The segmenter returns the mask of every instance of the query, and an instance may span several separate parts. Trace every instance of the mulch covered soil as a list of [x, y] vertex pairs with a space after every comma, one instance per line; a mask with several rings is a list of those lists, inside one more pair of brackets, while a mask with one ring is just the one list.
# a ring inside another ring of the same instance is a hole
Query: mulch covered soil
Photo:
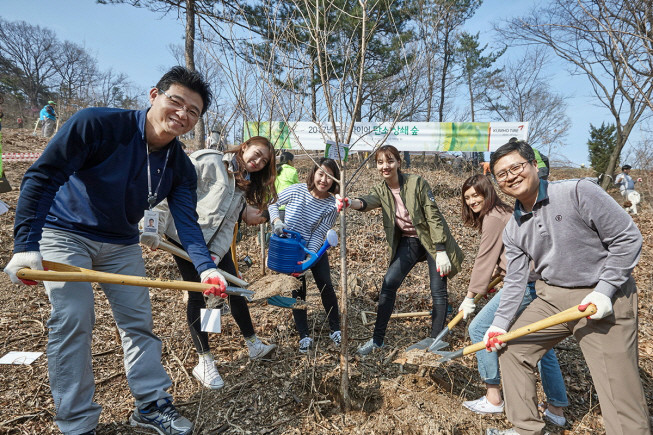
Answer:
[[[196, 434], [239, 433], [263, 434], [338, 433], [365, 434], [479, 434], [489, 427], [510, 427], [504, 415], [481, 417], [462, 408], [462, 401], [479, 398], [485, 391], [471, 355], [430, 369], [392, 363], [403, 349], [429, 335], [429, 317], [390, 320], [385, 349], [362, 360], [353, 355], [356, 348], [370, 338], [373, 326], [362, 326], [361, 311], [375, 311], [379, 291], [388, 260], [380, 213], [347, 212], [348, 319], [349, 337], [349, 392], [352, 410], [342, 413], [340, 354], [330, 343], [328, 325], [314, 284], [309, 277], [309, 317], [317, 347], [307, 356], [300, 354], [290, 311], [256, 302], [249, 305], [258, 336], [279, 346], [271, 361], [249, 362], [246, 345], [231, 316], [223, 320], [223, 333], [211, 335], [211, 345], [226, 386], [217, 392], [201, 388], [190, 372], [198, 361], [186, 325], [182, 291], [151, 289], [155, 332], [163, 341], [163, 363], [173, 382], [170, 391], [180, 412], [195, 422]], [[134, 406], [124, 373], [120, 343], [107, 301], [99, 287], [96, 293], [96, 321], [93, 343], [93, 358], [96, 386], [95, 401], [103, 406], [98, 434], [148, 433], [128, 426], [127, 419]], [[47, 362], [44, 354], [31, 365], [0, 365], [0, 434], [42, 434], [59, 433], [53, 421], [54, 408], [48, 384]], [[48, 318], [50, 307], [42, 285], [30, 288], [11, 284], [5, 274], [0, 274], [0, 326], [1, 356], [10, 351], [46, 351]], [[447, 166], [435, 169], [433, 163], [414, 156], [412, 172], [422, 175], [431, 183], [439, 205], [466, 257], [463, 272], [449, 281], [450, 304], [456, 309], [464, 293], [480, 236], [460, 223], [460, 185], [471, 172]], [[594, 434], [605, 432], [590, 374], [575, 341], [569, 338], [556, 347], [571, 404], [565, 413], [569, 422], [563, 433]], [[653, 411], [653, 332], [652, 313], [653, 214], [649, 205], [650, 192], [642, 192], [641, 214], [634, 217], [645, 239], [641, 260], [635, 271], [640, 297], [640, 367], [649, 406]], [[395, 312], [430, 311], [431, 305], [426, 264], [421, 263], [409, 274], [398, 294]], [[11, 209], [0, 217], [0, 266], [11, 259], [13, 219], [21, 177], [31, 163], [7, 162], [4, 169], [15, 190], [0, 197]], [[237, 250], [238, 259], [248, 256], [254, 261], [251, 267], [239, 262], [244, 278], [252, 283], [261, 278], [262, 269], [256, 228], [246, 228]], [[26, 131], [4, 130], [3, 152], [41, 152], [46, 142]], [[149, 277], [180, 278], [170, 254], [143, 250]], [[366, 192], [379, 178], [374, 169], [363, 169], [352, 188], [352, 195]], [[338, 248], [328, 250], [336, 292], [340, 290], [340, 256]], [[463, 321], [448, 338], [452, 351], [467, 344]], [[590, 176], [577, 170], [553, 170], [551, 179]], [[306, 160], [297, 159], [301, 180], [309, 168]], [[550, 426], [551, 433], [561, 433], [559, 428]]]

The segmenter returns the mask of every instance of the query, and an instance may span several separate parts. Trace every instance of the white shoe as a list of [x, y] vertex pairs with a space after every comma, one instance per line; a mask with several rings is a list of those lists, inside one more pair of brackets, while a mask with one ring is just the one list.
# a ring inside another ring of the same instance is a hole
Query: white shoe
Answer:
[[498, 429], [488, 428], [486, 431], [486, 435], [519, 435], [517, 431], [516, 430], [512, 428], [508, 429]]
[[494, 405], [488, 401], [486, 396], [482, 396], [481, 398], [475, 400], [463, 402], [463, 406], [468, 409], [476, 413], [481, 414], [486, 414], [503, 413], [504, 409], [504, 405], [503, 401], [500, 405]]
[[313, 343], [313, 339], [309, 337], [305, 337], [299, 340], [299, 352], [304, 354], [308, 353]]
[[339, 329], [338, 331], [334, 331], [334, 332], [330, 334], [330, 337], [336, 347], [339, 347], [341, 343], [341, 332]]
[[252, 338], [246, 339], [246, 343], [248, 347], [249, 351], [249, 357], [251, 360], [262, 359], [278, 346], [275, 344], [266, 344], [261, 341], [258, 337], [254, 336]]
[[547, 409], [545, 409], [544, 414], [544, 419], [559, 427], [564, 427], [566, 424], [566, 418], [563, 416], [559, 416], [553, 413]]
[[210, 353], [200, 355], [200, 360], [198, 364], [192, 371], [193, 376], [205, 387], [215, 390], [222, 388], [224, 386], [224, 382], [215, 365], [213, 357]]

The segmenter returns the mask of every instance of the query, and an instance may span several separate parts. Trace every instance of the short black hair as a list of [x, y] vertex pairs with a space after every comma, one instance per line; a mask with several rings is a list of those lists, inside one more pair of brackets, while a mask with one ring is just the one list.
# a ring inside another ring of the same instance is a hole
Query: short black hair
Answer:
[[204, 115], [211, 103], [213, 96], [208, 83], [206, 82], [204, 78], [199, 72], [190, 70], [181, 66], [175, 66], [163, 75], [156, 85], [156, 88], [162, 91], [166, 91], [174, 84], [180, 85], [198, 93], [201, 97], [203, 101], [203, 107], [200, 115]]
[[631, 166], [627, 164], [622, 166], [622, 170], [630, 170], [631, 168]]
[[498, 148], [495, 152], [491, 153], [490, 164], [490, 168], [493, 175], [494, 175], [494, 167], [497, 161], [508, 154], [517, 151], [526, 161], [531, 162], [536, 160], [535, 154], [531, 146], [527, 142], [511, 138], [508, 143], [505, 144]]

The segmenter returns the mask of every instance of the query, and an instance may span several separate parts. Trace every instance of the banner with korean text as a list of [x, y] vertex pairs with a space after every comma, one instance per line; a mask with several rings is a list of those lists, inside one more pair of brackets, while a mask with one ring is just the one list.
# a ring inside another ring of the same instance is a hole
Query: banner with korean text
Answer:
[[[440, 151], [477, 152], [493, 151], [514, 137], [520, 140], [528, 140], [528, 122], [400, 122], [395, 124], [376, 122], [359, 122], [354, 125], [352, 138], [349, 145], [352, 152], [373, 150], [381, 143], [395, 146], [399, 151], [428, 152]], [[246, 122], [244, 128], [244, 140], [259, 135], [269, 138], [277, 149], [301, 149], [300, 144], [307, 150], [325, 150], [326, 141], [335, 139], [332, 126], [310, 122], [273, 122]], [[345, 135], [344, 126], [340, 126], [339, 136], [342, 141]]]

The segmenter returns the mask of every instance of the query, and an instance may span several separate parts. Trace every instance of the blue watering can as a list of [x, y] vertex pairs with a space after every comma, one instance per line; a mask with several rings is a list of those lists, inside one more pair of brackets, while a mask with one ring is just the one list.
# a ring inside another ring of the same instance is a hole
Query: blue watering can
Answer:
[[[314, 253], [306, 248], [306, 243], [300, 233], [293, 231], [284, 229], [284, 234], [280, 237], [273, 233], [270, 238], [267, 264], [270, 269], [284, 274], [300, 273], [304, 272], [314, 265], [329, 247], [338, 245], [338, 237], [336, 232], [332, 229], [327, 232], [326, 240], [317, 253]], [[297, 264], [304, 261], [307, 255], [311, 258], [303, 263]]]

